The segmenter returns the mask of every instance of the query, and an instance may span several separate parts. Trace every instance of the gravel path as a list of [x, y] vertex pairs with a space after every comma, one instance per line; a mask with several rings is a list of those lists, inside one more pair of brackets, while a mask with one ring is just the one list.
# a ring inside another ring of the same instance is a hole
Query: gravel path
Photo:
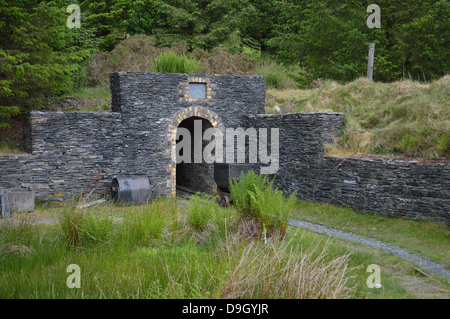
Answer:
[[391, 253], [398, 257], [408, 261], [431, 273], [447, 279], [450, 283], [450, 271], [440, 264], [438, 264], [425, 257], [418, 254], [414, 254], [410, 253], [405, 249], [393, 246], [387, 243], [371, 238], [366, 238], [350, 232], [343, 232], [340, 230], [333, 228], [329, 228], [325, 226], [291, 218], [289, 224], [295, 227], [304, 228], [320, 234], [330, 235], [336, 237], [359, 243], [373, 248]]

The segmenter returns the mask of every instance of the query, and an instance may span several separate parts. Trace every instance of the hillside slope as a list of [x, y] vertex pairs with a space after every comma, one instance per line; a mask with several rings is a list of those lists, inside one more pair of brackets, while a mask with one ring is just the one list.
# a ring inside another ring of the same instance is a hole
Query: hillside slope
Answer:
[[409, 81], [400, 81], [392, 83], [378, 83], [361, 78], [347, 84], [341, 85], [334, 81], [316, 82], [316, 88], [308, 90], [267, 90], [266, 113], [276, 113], [277, 106], [282, 113], [332, 111], [345, 113], [347, 117], [347, 122], [344, 130], [340, 135], [335, 137], [333, 145], [328, 145], [328, 154], [344, 156], [363, 156], [368, 154], [397, 155], [422, 159], [450, 159], [450, 75], [428, 84]]

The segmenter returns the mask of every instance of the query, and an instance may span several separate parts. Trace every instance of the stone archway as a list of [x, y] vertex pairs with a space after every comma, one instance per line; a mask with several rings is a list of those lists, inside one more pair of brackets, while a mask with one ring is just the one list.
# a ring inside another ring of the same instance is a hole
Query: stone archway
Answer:
[[216, 128], [220, 130], [225, 134], [225, 131], [222, 120], [220, 118], [215, 112], [203, 107], [197, 106], [191, 106], [193, 107], [186, 108], [178, 112], [173, 118], [169, 126], [167, 136], [170, 142], [170, 155], [172, 160], [168, 167], [168, 172], [170, 172], [170, 178], [167, 185], [171, 190], [171, 195], [176, 197], [177, 176], [176, 151], [177, 135], [177, 131], [181, 124], [184, 126], [190, 126], [189, 121], [195, 119], [200, 119], [204, 120], [210, 124], [210, 127]]

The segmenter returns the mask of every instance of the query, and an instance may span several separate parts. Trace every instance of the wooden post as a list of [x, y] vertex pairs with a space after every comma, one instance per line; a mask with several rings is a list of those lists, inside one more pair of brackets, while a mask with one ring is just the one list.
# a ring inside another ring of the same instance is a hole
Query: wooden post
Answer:
[[374, 59], [375, 47], [375, 43], [370, 43], [369, 46], [369, 51], [368, 64], [368, 68], [367, 75], [368, 79], [372, 81], [373, 79], [373, 69]]

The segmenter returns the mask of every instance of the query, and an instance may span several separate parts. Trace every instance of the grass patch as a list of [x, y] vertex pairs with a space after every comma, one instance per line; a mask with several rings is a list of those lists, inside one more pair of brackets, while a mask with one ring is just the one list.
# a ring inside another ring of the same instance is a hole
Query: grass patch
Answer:
[[16, 155], [23, 154], [25, 153], [24, 146], [22, 145], [18, 145], [9, 140], [2, 139], [1, 141], [0, 139], [0, 155]]
[[378, 83], [361, 78], [344, 85], [339, 84], [334, 81], [326, 81], [309, 90], [287, 90], [281, 91], [267, 90], [267, 112], [272, 114], [276, 104], [284, 113], [293, 112], [310, 112], [329, 111], [342, 112], [346, 114], [347, 123], [344, 130], [340, 135], [335, 137], [333, 145], [328, 145], [329, 154], [336, 155], [356, 155], [377, 154], [381, 155], [400, 154], [407, 157], [413, 157], [421, 159], [439, 159], [450, 158], [450, 103], [448, 99], [450, 92], [450, 76], [445, 76], [439, 80], [426, 84], [407, 80], [390, 83]]
[[443, 264], [446, 268], [450, 268], [450, 256], [448, 253], [450, 245], [450, 231], [446, 226], [431, 222], [405, 220], [400, 218], [387, 218], [371, 214], [365, 214], [357, 212], [349, 208], [338, 207], [327, 204], [320, 204], [297, 201], [292, 213], [293, 218], [305, 220], [313, 223], [317, 223], [343, 230], [344, 231], [350, 231], [365, 237], [370, 237], [387, 242], [393, 245], [407, 249], [413, 253], [420, 253], [434, 261]]
[[[9, 223], [0, 223], [0, 298], [260, 298], [415, 298], [414, 292], [404, 289], [400, 283], [398, 273], [412, 277], [409, 264], [393, 256], [367, 247], [288, 227], [284, 239], [273, 236], [267, 244], [260, 238], [249, 238], [244, 231], [246, 225], [235, 207], [221, 207], [213, 202], [188, 202], [172, 200], [157, 200], [147, 205], [130, 207], [120, 207], [110, 204], [78, 210], [73, 203], [61, 208], [51, 208], [52, 214], [59, 213], [62, 217], [59, 223], [44, 225], [34, 225], [24, 222], [14, 226]], [[188, 214], [200, 204], [211, 209], [201, 232], [194, 231]], [[366, 269], [369, 264], [379, 264], [382, 270], [381, 277], [383, 288], [378, 290], [368, 289], [365, 283], [368, 275]], [[69, 264], [78, 264], [81, 269], [81, 289], [69, 289], [66, 285], [68, 274], [66, 270]], [[39, 214], [46, 214], [43, 207]]]

